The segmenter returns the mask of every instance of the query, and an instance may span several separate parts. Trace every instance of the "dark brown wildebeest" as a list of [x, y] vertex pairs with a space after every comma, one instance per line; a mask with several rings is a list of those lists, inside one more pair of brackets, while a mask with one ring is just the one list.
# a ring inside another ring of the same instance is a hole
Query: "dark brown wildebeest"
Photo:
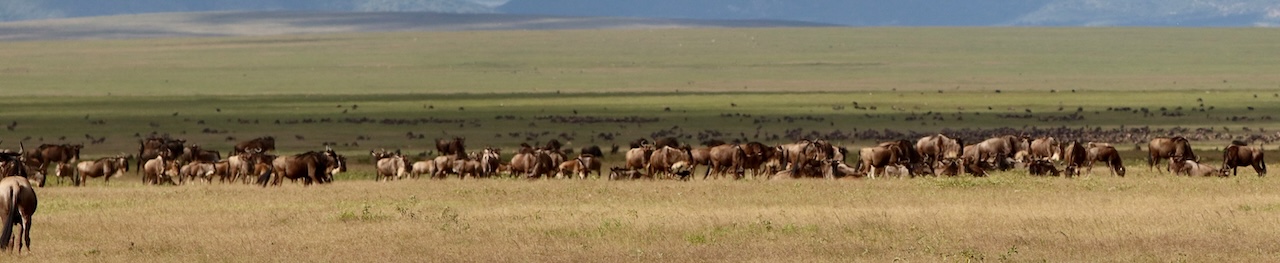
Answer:
[[118, 176], [128, 171], [128, 160], [131, 156], [119, 155], [121, 156], [106, 157], [91, 161], [83, 161], [76, 164], [80, 175], [78, 180], [73, 179], [73, 181], [79, 181], [81, 186], [87, 186], [87, 181], [89, 178], [104, 177], [104, 183], [109, 183], [109, 178]]
[[48, 174], [48, 169], [50, 165], [65, 164], [70, 164], [79, 160], [81, 151], [83, 148], [83, 144], [63, 144], [59, 145], [51, 144], [42, 144], [39, 148], [29, 151], [24, 154], [27, 161], [37, 163], [37, 166], [33, 168], [43, 174]]
[[1077, 141], [1072, 141], [1064, 146], [1063, 155], [1062, 159], [1065, 165], [1065, 177], [1079, 176], [1081, 171], [1079, 170], [1086, 165], [1088, 154], [1085, 148]]
[[17, 240], [16, 247], [19, 253], [24, 247], [30, 253], [30, 233], [33, 225], [32, 218], [38, 207], [38, 198], [29, 181], [24, 177], [13, 176], [0, 179], [0, 205], [3, 209], [0, 213], [4, 218], [3, 223], [3, 231], [0, 231], [0, 247], [6, 250], [13, 249], [13, 225], [19, 225], [19, 231], [16, 236]]
[[992, 137], [977, 144], [976, 150], [981, 161], [987, 162], [997, 169], [1003, 171], [1013, 168], [1012, 161], [1015, 154], [1027, 146], [1026, 137], [1015, 136], [1011, 135]]
[[1237, 168], [1243, 166], [1252, 166], [1258, 174], [1258, 176], [1264, 176], [1266, 173], [1266, 163], [1265, 165], [1263, 150], [1257, 146], [1248, 146], [1244, 143], [1239, 141], [1234, 141], [1223, 150], [1223, 174], [1226, 174], [1226, 170], [1230, 169], [1232, 175], [1237, 175]]
[[155, 158], [167, 150], [170, 155], [165, 159], [171, 159], [184, 152], [184, 148], [185, 140], [179, 139], [172, 139], [164, 137], [151, 137], [140, 141], [140, 147], [138, 157], [135, 168], [142, 172], [142, 163]]
[[602, 151], [600, 147], [596, 145], [589, 145], [591, 146], [583, 147], [580, 151], [581, 154], [589, 154], [598, 158], [603, 158], [604, 156]]
[[253, 149], [257, 149], [264, 153], [267, 152], [274, 151], [276, 148], [275, 144], [275, 140], [273, 136], [265, 136], [257, 138], [246, 141], [243, 141], [238, 143], [234, 146], [232, 151], [228, 155], [233, 155]]
[[1087, 172], [1091, 173], [1095, 161], [1101, 161], [1109, 167], [1112, 175], [1124, 177], [1126, 171], [1121, 157], [1116, 149], [1109, 144], [1101, 143], [1089, 143], [1087, 162]]
[[777, 148], [773, 147], [770, 147], [759, 142], [750, 142], [742, 146], [746, 158], [745, 158], [742, 164], [743, 169], [752, 170], [752, 178], [764, 174], [772, 174], [770, 173], [762, 173], [761, 169], [763, 164], [770, 161], [772, 159], [776, 159], [777, 153]]
[[[672, 167], [676, 162], [685, 162], [687, 166], [692, 158], [690, 154], [691, 149], [686, 146], [681, 148], [677, 148], [668, 146], [654, 150], [650, 156], [649, 161], [646, 167], [648, 175], [655, 178], [659, 178], [659, 175], [670, 175], [674, 176], [678, 174], [673, 172]], [[679, 177], [677, 179], [685, 180], [689, 177]]]
[[465, 137], [455, 137], [450, 140], [446, 139], [436, 139], [436, 148], [439, 155], [454, 155], [460, 158], [465, 158], [466, 151], [465, 150]]
[[638, 139], [633, 141], [629, 143], [629, 148], [632, 149], [639, 148], [647, 146], [652, 146], [652, 142], [645, 138], [640, 138]]
[[[181, 163], [200, 162], [214, 163], [219, 161], [222, 159], [220, 153], [216, 151], [202, 149], [198, 144], [192, 144], [183, 148], [182, 154], [175, 159]], [[248, 150], [239, 152], [242, 153]]]
[[1029, 154], [1028, 158], [1038, 160], [1047, 158], [1051, 161], [1056, 161], [1061, 160], [1062, 156], [1063, 146], [1059, 144], [1061, 143], [1053, 137], [1041, 137], [1030, 141], [1028, 152]]
[[747, 157], [745, 151], [741, 145], [735, 144], [726, 144], [717, 146], [711, 148], [709, 154], [709, 161], [708, 174], [703, 176], [705, 181], [712, 171], [717, 179], [730, 170], [733, 170], [734, 179], [742, 179], [745, 175], [744, 163]]
[[1028, 170], [1031, 175], [1044, 176], [1046, 175], [1059, 176], [1061, 175], [1061, 171], [1056, 168], [1049, 158], [1045, 157], [1047, 158], [1034, 159], [1029, 162], [1027, 166]]
[[548, 141], [542, 149], [556, 152], [560, 152], [563, 146], [563, 144], [559, 141], [555, 139], [550, 139], [552, 140]]
[[305, 186], [314, 183], [318, 184], [331, 182], [334, 174], [345, 170], [345, 158], [337, 154], [330, 148], [327, 148], [322, 152], [310, 151], [304, 153], [277, 157], [273, 163], [272, 184], [277, 186], [281, 185], [282, 179], [302, 179]]
[[[1184, 160], [1199, 160], [1191, 147], [1189, 140], [1182, 136], [1170, 137], [1158, 137], [1150, 140], [1148, 148], [1149, 153], [1148, 158], [1149, 169], [1154, 170], [1155, 165], [1161, 160], [1165, 158], [1175, 158], [1179, 161]], [[1172, 170], [1172, 163], [1166, 170]]]
[[1190, 176], [1219, 176], [1223, 177], [1227, 176], [1224, 170], [1219, 169], [1209, 165], [1192, 160], [1183, 160], [1179, 161], [1174, 157], [1170, 157], [1170, 168], [1174, 174], [1178, 174]]
[[789, 171], [792, 176], [803, 177], [803, 173], [801, 171], [806, 169], [805, 165], [810, 163], [806, 161], [816, 158], [817, 154], [813, 141], [805, 139], [793, 143], [780, 145], [777, 148], [780, 153], [780, 161], [782, 166]]
[[926, 136], [919, 139], [916, 143], [914, 148], [931, 170], [931, 174], [937, 175], [936, 166], [948, 166], [940, 164], [949, 159], [948, 163], [956, 163], [963, 153], [963, 141], [957, 138], [951, 138], [942, 134], [935, 134], [937, 135]]
[[654, 149], [661, 149], [664, 147], [680, 148], [684, 145], [679, 142], [678, 138], [674, 137], [668, 137], [664, 138], [657, 139], [654, 143]]
[[917, 151], [913, 143], [907, 140], [897, 140], [895, 141], [882, 142], [876, 146], [881, 147], [894, 147], [900, 150], [899, 160], [899, 164], [903, 165], [909, 173], [911, 176], [923, 174], [923, 169], [928, 169], [921, 154]]

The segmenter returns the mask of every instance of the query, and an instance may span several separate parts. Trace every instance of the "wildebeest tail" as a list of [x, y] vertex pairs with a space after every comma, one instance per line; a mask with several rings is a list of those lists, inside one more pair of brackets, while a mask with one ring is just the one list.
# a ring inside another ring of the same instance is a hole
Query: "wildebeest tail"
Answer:
[[14, 219], [18, 212], [16, 204], [17, 200], [17, 187], [10, 187], [6, 184], [2, 185], [6, 192], [0, 193], [4, 195], [6, 203], [2, 205], [6, 207], [4, 214], [0, 216], [4, 216], [3, 223], [3, 229], [0, 233], [0, 248], [9, 249], [13, 233], [12, 227], [14, 223]]
[[262, 186], [262, 187], [266, 187], [271, 178], [273, 171], [271, 170], [267, 170], [264, 174], [260, 175], [256, 182], [258, 184]]

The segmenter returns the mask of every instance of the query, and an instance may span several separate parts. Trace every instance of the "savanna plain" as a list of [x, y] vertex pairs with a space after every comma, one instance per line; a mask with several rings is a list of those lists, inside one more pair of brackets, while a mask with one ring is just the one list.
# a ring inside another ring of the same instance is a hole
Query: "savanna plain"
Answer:
[[[1212, 134], [1191, 143], [1212, 164], [1230, 140], [1277, 136], [1280, 95], [1280, 59], [1273, 48], [1280, 38], [1272, 29], [1176, 28], [778, 28], [770, 29], [670, 29], [366, 33], [246, 37], [0, 42], [0, 148], [67, 143], [85, 143], [84, 160], [137, 151], [140, 138], [164, 134], [226, 153], [236, 141], [267, 135], [276, 137], [280, 155], [332, 147], [350, 158], [350, 168], [329, 185], [264, 187], [236, 184], [142, 185], [134, 169], [108, 182], [92, 178], [84, 188], [57, 182], [37, 190], [41, 203], [34, 220], [31, 251], [3, 256], [16, 261], [312, 262], [659, 261], [663, 262], [914, 261], [984, 261], [1255, 262], [1280, 260], [1280, 181], [1245, 168], [1233, 177], [1182, 177], [1150, 168], [1133, 140], [1114, 140], [1129, 171], [1126, 177], [1112, 176], [1102, 167], [1077, 178], [1034, 177], [1021, 168], [984, 177], [704, 180], [514, 179], [510, 178], [374, 181], [369, 150], [396, 149], [424, 158], [434, 155], [434, 138], [466, 137], [467, 148], [499, 147], [507, 159], [520, 142], [564, 141], [570, 147], [622, 145], [637, 138], [677, 136], [691, 144], [707, 139], [762, 141], [769, 144], [824, 137], [852, 149], [871, 145], [889, 134], [928, 134], [981, 129], [1119, 131], [1144, 136]], [[606, 167], [620, 165], [622, 155], [605, 153]], [[1276, 146], [1260, 142], [1274, 165]]]

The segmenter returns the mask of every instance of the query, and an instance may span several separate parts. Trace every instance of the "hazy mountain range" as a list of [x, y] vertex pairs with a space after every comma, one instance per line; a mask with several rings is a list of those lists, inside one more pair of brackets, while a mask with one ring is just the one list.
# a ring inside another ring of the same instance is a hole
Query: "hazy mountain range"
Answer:
[[396, 12], [491, 13], [545, 15], [635, 17], [696, 19], [771, 20], [789, 20], [855, 26], [1273, 26], [1280, 25], [1280, 0], [973, 0], [963, 1], [891, 0], [551, 0], [123, 0], [101, 1], [69, 0], [0, 0], [0, 21], [9, 21], [164, 12], [249, 11], [319, 11]]

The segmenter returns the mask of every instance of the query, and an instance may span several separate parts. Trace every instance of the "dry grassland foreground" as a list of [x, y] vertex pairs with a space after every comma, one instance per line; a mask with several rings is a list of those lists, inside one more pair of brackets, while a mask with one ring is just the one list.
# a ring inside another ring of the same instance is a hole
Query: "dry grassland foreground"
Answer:
[[5, 260], [40, 262], [680, 262], [950, 262], [959, 261], [1266, 262], [1280, 259], [1280, 245], [1274, 241], [1280, 233], [1280, 196], [1275, 193], [1275, 177], [1187, 178], [1136, 170], [1127, 178], [1096, 175], [1073, 179], [1029, 177], [1021, 173], [997, 173], [990, 177], [843, 180], [747, 181], [716, 180], [684, 182], [672, 181], [536, 180], [486, 179], [473, 180], [339, 181], [330, 185], [265, 188], [218, 184], [177, 187], [144, 187], [127, 177], [104, 187], [57, 187], [40, 189], [41, 206], [35, 218], [32, 252], [6, 255]]

